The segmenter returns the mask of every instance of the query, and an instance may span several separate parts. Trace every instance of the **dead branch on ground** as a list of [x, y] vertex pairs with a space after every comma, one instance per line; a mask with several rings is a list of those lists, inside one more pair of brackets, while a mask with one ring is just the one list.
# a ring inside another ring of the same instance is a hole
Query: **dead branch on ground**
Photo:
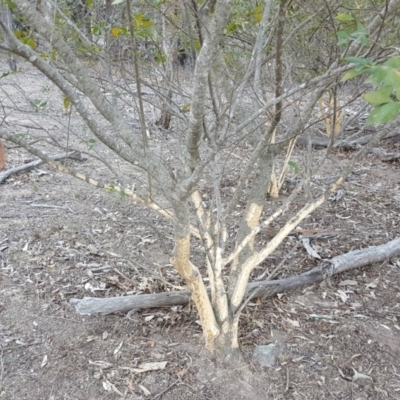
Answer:
[[[355, 250], [328, 260], [324, 260], [316, 267], [300, 275], [284, 279], [272, 280], [273, 281], [266, 280], [259, 282], [252, 282], [247, 285], [246, 292], [246, 297], [271, 297], [276, 294], [294, 290], [303, 287], [318, 283], [334, 275], [353, 269], [379, 262], [382, 262], [400, 254], [400, 238], [397, 238], [387, 243], [363, 249]], [[149, 308], [168, 307], [176, 305], [185, 305], [190, 301], [191, 293], [190, 291], [174, 292], [104, 298], [85, 297], [81, 299], [74, 298], [69, 301], [75, 308], [76, 312], [82, 315], [100, 314], [105, 315], [118, 312], [124, 312]]]

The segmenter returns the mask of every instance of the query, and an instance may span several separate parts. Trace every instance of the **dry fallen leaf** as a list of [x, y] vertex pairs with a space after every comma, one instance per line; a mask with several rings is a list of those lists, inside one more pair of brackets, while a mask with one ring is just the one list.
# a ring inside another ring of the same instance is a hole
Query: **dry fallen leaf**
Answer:
[[141, 373], [151, 371], [166, 369], [165, 368], [167, 364], [167, 360], [162, 362], [157, 362], [141, 363], [138, 367], [134, 368], [130, 367], [124, 367], [121, 369], [128, 369], [133, 372], [137, 373]]
[[341, 290], [338, 290], [337, 293], [334, 294], [339, 297], [341, 298], [339, 299], [341, 299], [343, 303], [347, 303], [346, 302], [348, 299], [348, 297], [346, 293]]
[[376, 288], [379, 282], [379, 279], [378, 278], [376, 279], [370, 283], [366, 285], [366, 288], [370, 288], [372, 289]]
[[123, 393], [122, 393], [117, 389], [115, 385], [107, 380], [105, 381], [103, 381], [103, 388], [107, 391], [112, 391], [116, 393], [121, 396], [123, 396]]
[[357, 372], [352, 366], [351, 368], [353, 369], [354, 373], [354, 375], [352, 379], [354, 381], [358, 379], [371, 380], [371, 381], [373, 380], [370, 376]]
[[43, 358], [41, 365], [41, 368], [45, 367], [47, 365], [48, 357], [46, 354]]
[[97, 366], [98, 367], [102, 369], [107, 369], [112, 367], [114, 365], [105, 361], [100, 360], [96, 361], [93, 361], [89, 360], [89, 365]]
[[86, 342], [88, 343], [98, 339], [98, 336], [91, 335], [86, 338]]
[[125, 382], [126, 382], [127, 387], [132, 391], [136, 390], [135, 389], [135, 387], [131, 379], [127, 377]]
[[146, 397], [147, 396], [151, 395], [151, 393], [147, 388], [140, 384], [138, 385], [141, 390], [142, 390]]
[[301, 237], [301, 241], [308, 254], [312, 257], [317, 259], [321, 259], [321, 257], [312, 246], [309, 238]]
[[342, 286], [356, 286], [358, 285], [357, 281], [353, 280], [344, 280], [342, 281], [337, 285]]
[[113, 354], [115, 355], [120, 352], [121, 349], [123, 345], [123, 340], [115, 349]]
[[286, 318], [286, 320], [291, 326], [296, 327], [300, 327], [299, 321], [295, 320], [292, 320], [288, 318]]

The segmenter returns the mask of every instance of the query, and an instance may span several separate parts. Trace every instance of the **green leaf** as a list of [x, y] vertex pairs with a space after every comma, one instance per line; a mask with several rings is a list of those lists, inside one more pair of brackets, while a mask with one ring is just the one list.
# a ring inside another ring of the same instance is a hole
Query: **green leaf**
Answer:
[[5, 0], [4, 3], [10, 10], [10, 11], [14, 11], [17, 7], [11, 0]]
[[139, 27], [142, 22], [144, 18], [144, 15], [141, 13], [139, 13], [134, 16], [134, 20], [137, 27]]
[[381, 85], [384, 83], [388, 70], [388, 68], [383, 66], [377, 66], [373, 68], [372, 73], [368, 79], [367, 78], [366, 82], [371, 84], [376, 87]]
[[368, 37], [369, 33], [365, 26], [359, 23], [357, 23], [357, 28], [351, 35], [352, 39], [357, 40], [361, 41], [360, 42], [363, 46], [367, 46], [369, 42], [369, 41]]
[[146, 29], [154, 25], [153, 21], [149, 20], [145, 21], [143, 21], [140, 27], [140, 28], [145, 29]]
[[30, 37], [28, 36], [24, 36], [26, 37], [21, 37], [20, 40], [22, 43], [32, 48], [33, 49], [35, 49], [37, 45], [35, 41]]
[[94, 139], [89, 139], [87, 142], [88, 146], [88, 150], [91, 151], [96, 143], [96, 140]]
[[383, 65], [387, 66], [388, 67], [396, 69], [400, 69], [400, 56], [395, 56], [386, 61]]
[[156, 62], [156, 63], [161, 64], [166, 62], [167, 60], [167, 58], [164, 52], [162, 51], [158, 51], [154, 54], [154, 58]]
[[363, 96], [365, 100], [374, 106], [377, 106], [388, 103], [393, 102], [391, 95], [393, 91], [393, 88], [389, 86], [385, 86], [379, 89], [379, 90], [367, 93]]
[[288, 163], [289, 167], [293, 170], [295, 174], [298, 174], [299, 172], [299, 168], [296, 162], [292, 161], [289, 161]]
[[354, 20], [354, 16], [353, 18], [350, 14], [340, 13], [334, 18], [338, 21], [341, 22], [349, 22]]
[[92, 33], [95, 35], [100, 35], [101, 33], [101, 28], [98, 26], [93, 26], [92, 29]]
[[5, 72], [0, 75], [0, 79], [4, 78], [11, 74], [11, 72]]
[[383, 65], [379, 66], [373, 68], [370, 77], [365, 82], [370, 83], [374, 86], [377, 87], [381, 85], [392, 86], [393, 90], [397, 90], [400, 89], [400, 73], [397, 69], [391, 68]]
[[125, 1], [123, 0], [115, 0], [110, 4], [115, 5], [119, 4]]
[[337, 44], [339, 46], [348, 44], [350, 40], [350, 34], [349, 32], [345, 30], [342, 30], [337, 32], [338, 41]]
[[366, 37], [361, 37], [360, 40], [361, 45], [364, 46], [368, 46], [369, 42], [368, 38]]
[[368, 70], [362, 70], [358, 71], [354, 69], [352, 69], [345, 73], [341, 79], [341, 82], [346, 82], [346, 81], [351, 79], [355, 77], [365, 73]]
[[384, 78], [383, 82], [385, 85], [389, 85], [393, 87], [392, 88], [396, 90], [400, 89], [400, 71], [398, 71], [395, 69], [389, 68], [386, 75]]
[[185, 104], [181, 107], [181, 111], [184, 112], [189, 112], [191, 107], [191, 103], [190, 102]]
[[239, 30], [243, 29], [243, 26], [244, 25], [233, 22], [231, 22], [227, 25], [226, 29], [226, 32], [228, 35], [233, 33]]
[[113, 36], [117, 36], [121, 35], [122, 31], [122, 29], [118, 27], [114, 27], [111, 29], [111, 33]]
[[134, 22], [136, 33], [139, 36], [144, 38], [148, 37], [152, 37], [156, 35], [155, 34], [154, 22], [145, 15], [143, 13], [139, 13], [134, 16]]
[[263, 5], [258, 5], [258, 6], [254, 8], [254, 19], [256, 24], [260, 23], [262, 21], [263, 13]]
[[89, 151], [91, 151], [96, 143], [96, 140], [92, 138], [92, 139], [85, 140], [81, 140], [80, 143], [86, 144], [88, 148]]
[[364, 36], [368, 35], [368, 31], [364, 25], [360, 23], [357, 23], [357, 28], [355, 32], [352, 34], [355, 34], [357, 36]]
[[193, 43], [194, 47], [196, 51], [200, 51], [201, 49], [201, 44], [200, 40], [196, 39], [195, 39]]
[[43, 101], [39, 99], [35, 99], [30, 103], [35, 112], [39, 112], [44, 109], [47, 105], [47, 101]]
[[20, 39], [27, 36], [27, 33], [25, 31], [19, 30], [17, 30], [13, 32], [15, 37], [18, 37], [16, 38]]
[[383, 124], [395, 118], [399, 114], [400, 110], [400, 102], [392, 102], [390, 103], [384, 104], [376, 107], [372, 110], [367, 120], [367, 124], [372, 125], [376, 125]]
[[65, 109], [68, 109], [69, 108], [71, 104], [71, 100], [67, 97], [66, 96], [63, 100], [63, 104]]
[[355, 64], [359, 66], [372, 66], [373, 64], [373, 62], [371, 60], [358, 57], [347, 57], [343, 59], [343, 60], [350, 63]]

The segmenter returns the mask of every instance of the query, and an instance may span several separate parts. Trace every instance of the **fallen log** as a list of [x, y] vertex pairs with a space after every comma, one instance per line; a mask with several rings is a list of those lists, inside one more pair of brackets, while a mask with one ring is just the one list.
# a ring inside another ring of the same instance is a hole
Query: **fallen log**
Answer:
[[[334, 138], [333, 148], [338, 148], [350, 150], [355, 150], [361, 146], [367, 145], [376, 134], [369, 134], [353, 140], [348, 140], [344, 139]], [[296, 144], [302, 146], [307, 146], [310, 141], [312, 147], [319, 148], [325, 148], [331, 146], [332, 139], [327, 137], [314, 136], [308, 137], [302, 136], [297, 139]], [[384, 137], [384, 140], [395, 137], [400, 136], [400, 132], [397, 130], [393, 131]]]
[[[277, 293], [281, 293], [318, 283], [332, 276], [342, 272], [378, 262], [382, 262], [400, 254], [400, 238], [396, 238], [388, 243], [363, 249], [357, 250], [335, 257], [330, 260], [324, 260], [316, 267], [307, 272], [300, 275], [284, 279], [273, 280], [271, 281], [267, 280], [249, 283], [247, 287], [247, 296], [256, 297], [270, 297]], [[168, 307], [176, 305], [186, 305], [190, 300], [191, 295], [190, 291], [175, 292], [126, 296], [107, 298], [101, 298], [85, 297], [81, 299], [74, 298], [69, 301], [75, 308], [76, 312], [82, 315], [90, 315], [97, 314], [104, 315], [119, 312], [159, 307]]]
[[384, 150], [381, 148], [373, 148], [371, 152], [380, 158], [382, 162], [391, 162], [396, 161], [400, 159], [400, 153], [389, 153]]
[[[40, 160], [35, 160], [29, 163], [16, 167], [8, 169], [0, 173], [0, 183], [1, 183], [11, 176], [18, 173], [34, 168], [44, 163], [44, 161], [39, 159]], [[48, 156], [49, 160], [56, 161], [67, 158], [79, 159], [80, 160], [82, 159], [80, 153], [76, 151], [66, 153], [58, 154], [52, 156]], [[0, 166], [1, 164], [1, 158], [0, 160]], [[0, 155], [1, 157], [1, 150]]]

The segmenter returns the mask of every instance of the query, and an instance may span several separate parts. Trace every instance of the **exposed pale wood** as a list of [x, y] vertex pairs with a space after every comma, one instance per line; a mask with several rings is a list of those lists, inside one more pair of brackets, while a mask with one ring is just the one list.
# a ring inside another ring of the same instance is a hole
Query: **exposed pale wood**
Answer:
[[[322, 261], [318, 266], [303, 274], [289, 278], [269, 281], [253, 282], [248, 284], [246, 292], [247, 296], [258, 297], [269, 297], [275, 294], [288, 291], [318, 283], [331, 276], [345, 271], [357, 268], [378, 262], [382, 262], [400, 254], [400, 238], [397, 238], [387, 243], [378, 246], [352, 251], [329, 260]], [[79, 314], [83, 315], [94, 314], [100, 314], [104, 315], [119, 312], [149, 308], [166, 307], [177, 305], [184, 305], [189, 302], [191, 295], [190, 291], [182, 291], [178, 292], [162, 293], [146, 295], [138, 295], [108, 298], [101, 298], [85, 297], [82, 299], [71, 299], [71, 303]]]

